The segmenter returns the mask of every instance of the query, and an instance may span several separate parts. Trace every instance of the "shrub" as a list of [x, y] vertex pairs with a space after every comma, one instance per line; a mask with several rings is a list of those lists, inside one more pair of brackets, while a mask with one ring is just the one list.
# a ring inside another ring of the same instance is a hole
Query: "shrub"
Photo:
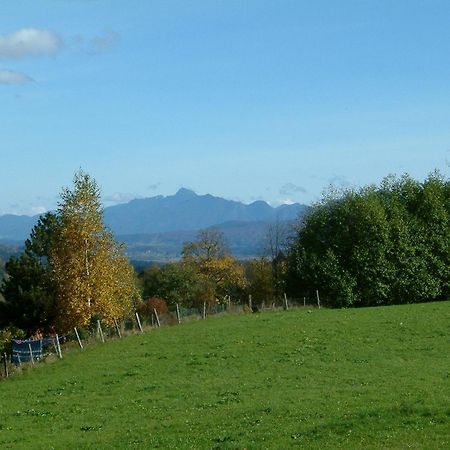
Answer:
[[145, 317], [151, 317], [155, 308], [159, 316], [168, 312], [168, 308], [166, 302], [162, 299], [158, 297], [152, 297], [145, 300], [138, 308], [138, 312]]

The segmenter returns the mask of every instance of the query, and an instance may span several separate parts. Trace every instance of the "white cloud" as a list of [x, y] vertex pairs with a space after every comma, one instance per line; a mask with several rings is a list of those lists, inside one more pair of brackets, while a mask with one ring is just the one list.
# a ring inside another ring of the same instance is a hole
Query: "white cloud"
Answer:
[[7, 70], [1, 70], [0, 68], [0, 84], [11, 85], [22, 85], [33, 81], [34, 80], [25, 74], [20, 72]]
[[28, 56], [32, 56], [51, 55], [56, 53], [62, 48], [62, 41], [57, 34], [48, 30], [32, 28], [24, 28], [12, 33], [0, 35], [0, 58], [20, 58]]

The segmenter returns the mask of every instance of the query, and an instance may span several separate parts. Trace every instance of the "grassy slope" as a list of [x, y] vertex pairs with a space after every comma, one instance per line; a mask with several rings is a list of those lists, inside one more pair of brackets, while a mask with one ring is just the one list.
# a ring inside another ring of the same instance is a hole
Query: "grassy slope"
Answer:
[[238, 316], [215, 317], [208, 320], [160, 330], [66, 354], [63, 360], [41, 366], [0, 384], [0, 448], [164, 448], [256, 448], [364, 448], [433, 449], [450, 448], [450, 369], [449, 346], [450, 302], [419, 305], [353, 310], [302, 310]]

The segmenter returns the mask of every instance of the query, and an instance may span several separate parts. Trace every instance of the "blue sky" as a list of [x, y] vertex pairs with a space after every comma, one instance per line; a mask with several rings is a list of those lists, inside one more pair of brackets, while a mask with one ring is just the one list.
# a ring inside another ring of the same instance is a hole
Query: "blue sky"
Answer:
[[17, 0], [0, 5], [0, 213], [31, 214], [55, 207], [62, 188], [70, 185], [74, 173], [81, 167], [99, 181], [106, 205], [136, 197], [174, 194], [182, 185], [196, 191], [248, 202], [262, 198], [273, 204], [293, 201], [308, 203], [318, 200], [328, 185], [355, 186], [379, 182], [385, 175], [408, 173], [421, 180], [435, 168], [448, 176], [450, 172], [450, 2], [434, 0], [359, 1], [169, 0]]

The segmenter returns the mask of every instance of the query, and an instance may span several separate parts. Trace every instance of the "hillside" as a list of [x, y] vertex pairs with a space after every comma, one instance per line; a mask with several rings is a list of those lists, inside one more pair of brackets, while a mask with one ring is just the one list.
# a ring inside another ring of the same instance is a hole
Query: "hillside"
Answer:
[[450, 302], [346, 310], [295, 310], [248, 315], [213, 317], [203, 321], [159, 329], [153, 332], [66, 353], [63, 360], [44, 365], [0, 383], [0, 448], [50, 448], [85, 449], [89, 448], [252, 449], [306, 448], [437, 449], [450, 447], [450, 408], [448, 338]]

